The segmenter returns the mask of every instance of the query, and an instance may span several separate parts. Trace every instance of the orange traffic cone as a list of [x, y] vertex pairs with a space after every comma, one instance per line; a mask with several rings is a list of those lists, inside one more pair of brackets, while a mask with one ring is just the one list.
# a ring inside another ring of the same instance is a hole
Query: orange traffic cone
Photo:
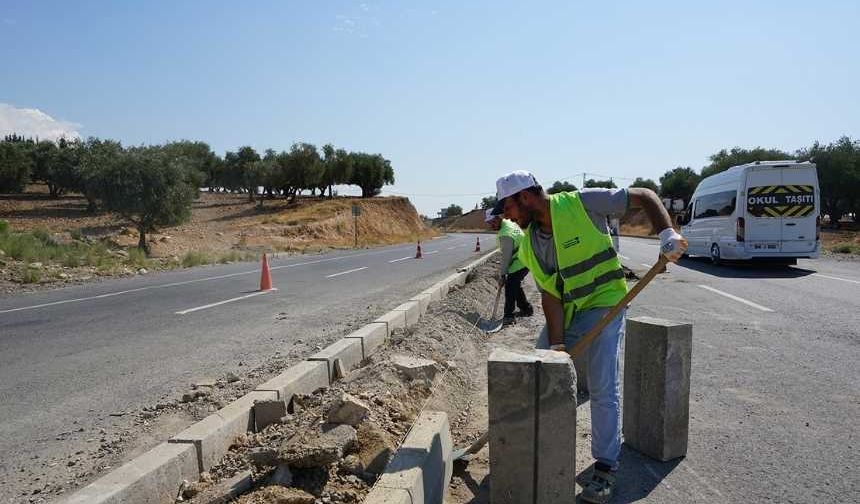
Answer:
[[480, 238], [478, 237], [476, 237], [476, 244], [475, 251], [476, 253], [481, 251], [480, 244]]
[[415, 259], [420, 259], [424, 256], [422, 256], [422, 251], [420, 243], [420, 239], [417, 243], [417, 249]]
[[260, 282], [260, 291], [266, 291], [273, 290], [271, 276], [268, 261], [265, 252], [262, 257], [261, 279]]

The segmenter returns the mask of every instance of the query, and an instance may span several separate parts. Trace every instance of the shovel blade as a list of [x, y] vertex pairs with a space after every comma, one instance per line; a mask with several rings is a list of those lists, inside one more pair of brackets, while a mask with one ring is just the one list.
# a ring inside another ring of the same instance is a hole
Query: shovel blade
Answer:
[[478, 325], [479, 328], [486, 333], [490, 334], [495, 333], [501, 330], [503, 326], [503, 321], [499, 320], [498, 321], [492, 320], [481, 320]]

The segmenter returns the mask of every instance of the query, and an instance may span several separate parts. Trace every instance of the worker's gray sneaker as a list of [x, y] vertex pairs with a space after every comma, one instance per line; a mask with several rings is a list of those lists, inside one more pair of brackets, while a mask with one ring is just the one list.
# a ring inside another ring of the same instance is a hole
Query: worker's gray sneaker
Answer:
[[583, 502], [595, 504], [605, 504], [609, 502], [612, 497], [616, 480], [614, 473], [600, 470], [595, 468], [592, 473], [591, 478], [584, 486], [580, 497]]

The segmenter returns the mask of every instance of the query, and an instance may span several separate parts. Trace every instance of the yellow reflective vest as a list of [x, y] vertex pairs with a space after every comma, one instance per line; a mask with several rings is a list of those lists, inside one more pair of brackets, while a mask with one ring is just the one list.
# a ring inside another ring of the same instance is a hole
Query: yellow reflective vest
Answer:
[[564, 325], [568, 327], [576, 311], [613, 306], [619, 302], [627, 292], [627, 286], [621, 265], [610, 236], [599, 231], [589, 217], [577, 192], [562, 192], [550, 196], [550, 209], [554, 243], [558, 265], [556, 271], [544, 271], [535, 255], [531, 241], [532, 228], [540, 225], [535, 221], [525, 230], [526, 238], [521, 243], [518, 257], [529, 270], [542, 290], [562, 300], [565, 314]]
[[518, 257], [518, 253], [520, 245], [525, 235], [520, 227], [512, 221], [504, 218], [501, 222], [500, 228], [497, 234], [497, 240], [502, 237], [508, 237], [512, 239], [514, 245], [511, 262], [508, 269], [507, 273], [514, 273], [521, 270], [525, 267]]

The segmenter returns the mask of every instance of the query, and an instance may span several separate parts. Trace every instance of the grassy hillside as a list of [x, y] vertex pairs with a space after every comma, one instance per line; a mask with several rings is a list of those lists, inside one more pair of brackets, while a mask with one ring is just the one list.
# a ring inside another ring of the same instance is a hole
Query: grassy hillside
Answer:
[[148, 236], [153, 254], [147, 258], [137, 251], [138, 234], [118, 217], [108, 213], [88, 214], [84, 198], [73, 195], [51, 200], [42, 186], [31, 186], [27, 194], [19, 195], [0, 195], [0, 220], [6, 223], [0, 231], [0, 290], [15, 290], [19, 285], [88, 280], [92, 277], [144, 274], [152, 270], [257, 259], [262, 251], [295, 253], [312, 252], [333, 248], [352, 248], [354, 243], [353, 204], [361, 209], [358, 221], [358, 247], [410, 242], [439, 234], [425, 225], [408, 199], [399, 197], [359, 198], [300, 198], [294, 204], [284, 200], [266, 201], [262, 209], [241, 195], [202, 193], [194, 203], [190, 221], [180, 226], [161, 229]]

